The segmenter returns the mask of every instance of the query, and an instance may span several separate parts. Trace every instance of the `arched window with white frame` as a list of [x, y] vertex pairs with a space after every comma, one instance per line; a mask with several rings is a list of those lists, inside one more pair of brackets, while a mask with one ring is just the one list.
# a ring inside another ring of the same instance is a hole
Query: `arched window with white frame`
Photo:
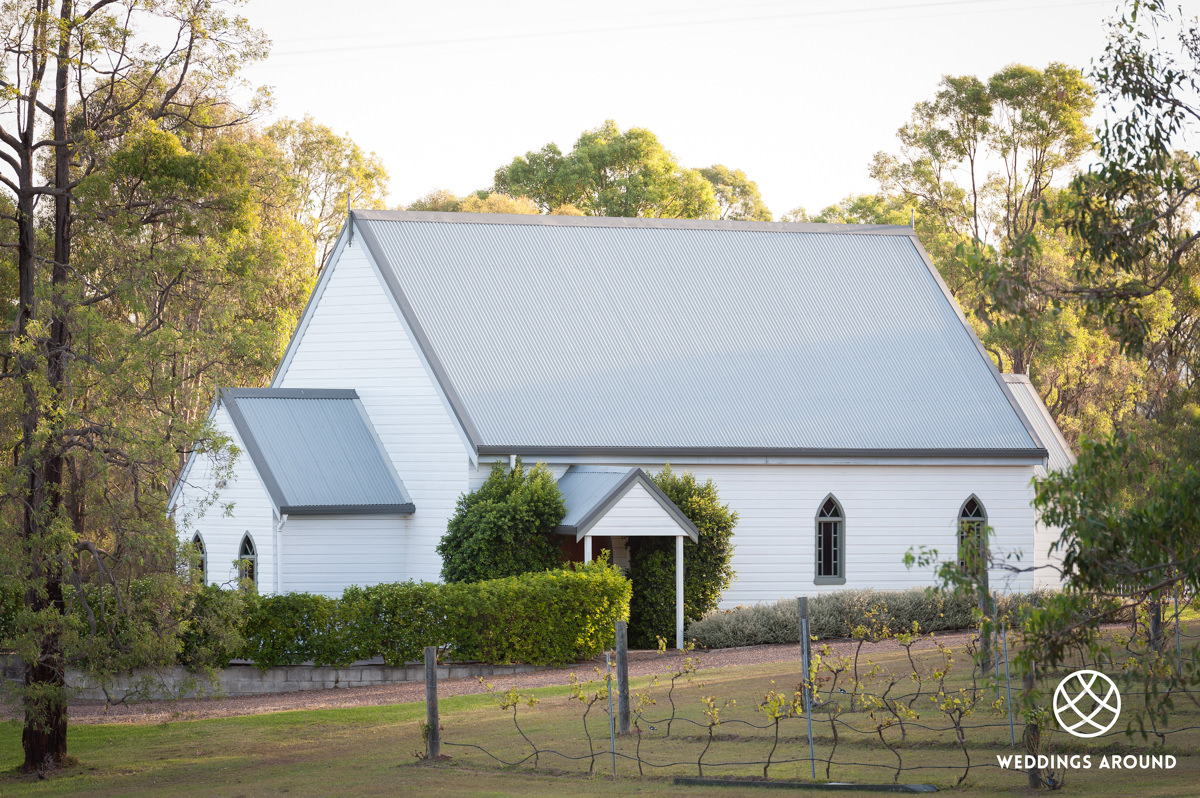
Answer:
[[239, 579], [255, 582], [257, 573], [257, 554], [255, 545], [249, 533], [245, 533], [239, 548], [238, 561]]
[[842, 507], [836, 498], [830, 493], [820, 505], [815, 521], [816, 526], [815, 557], [815, 584], [844, 584], [846, 580], [845, 573], [845, 517]]

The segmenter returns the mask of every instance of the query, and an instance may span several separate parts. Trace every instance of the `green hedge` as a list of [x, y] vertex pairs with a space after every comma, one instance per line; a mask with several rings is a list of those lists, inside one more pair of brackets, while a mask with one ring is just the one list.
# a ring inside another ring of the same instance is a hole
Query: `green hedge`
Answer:
[[499, 663], [523, 662], [538, 665], [571, 663], [594, 656], [613, 644], [615, 620], [628, 618], [631, 584], [618, 570], [600, 561], [576, 567], [473, 583], [440, 584], [407, 582], [348, 588], [340, 600], [309, 594], [287, 594], [260, 599], [247, 621], [245, 656], [263, 668], [304, 663], [339, 666], [380, 655], [390, 666], [420, 659], [425, 645], [448, 647], [451, 658]]
[[[820, 639], [850, 638], [855, 627], [862, 626], [878, 631], [886, 628], [892, 633], [910, 630], [915, 621], [922, 633], [964, 629], [973, 626], [974, 597], [931, 594], [921, 588], [899, 591], [843, 590], [818, 595], [809, 599], [809, 610], [812, 634]], [[790, 599], [771, 604], [762, 604], [715, 612], [688, 626], [687, 636], [702, 647], [713, 648], [796, 642], [799, 636], [796, 599]], [[1024, 607], [1039, 604], [1047, 591], [1035, 591], [1030, 593], [999, 596], [998, 613], [1018, 618]]]

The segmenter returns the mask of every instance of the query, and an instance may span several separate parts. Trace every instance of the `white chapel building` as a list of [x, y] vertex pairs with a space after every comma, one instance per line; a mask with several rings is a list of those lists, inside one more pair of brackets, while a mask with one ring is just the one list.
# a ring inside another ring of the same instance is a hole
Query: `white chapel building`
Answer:
[[[998, 373], [910, 227], [884, 226], [352, 211], [269, 388], [222, 389], [214, 402], [211, 422], [241, 450], [231, 475], [220, 476], [201, 455], [190, 459], [169, 499], [179, 536], [203, 545], [205, 579], [222, 585], [237, 577], [236, 559], [246, 559], [261, 593], [304, 591], [338, 595], [347, 585], [440, 578], [437, 545], [460, 496], [480, 486], [494, 462], [546, 463], [559, 478], [569, 513], [560, 528], [583, 558], [607, 548], [621, 565], [630, 535], [667, 535], [684, 545], [696, 530], [646, 476], [666, 464], [712, 481], [740, 518], [734, 535], [736, 579], [721, 599], [724, 607], [847, 588], [897, 589], [931, 584], [932, 569], [905, 568], [904, 553], [922, 544], [954, 558], [963, 521], [981, 521], [994, 529], [992, 552], [1022, 566], [1046, 565], [1056, 532], [1040, 526], [1031, 505], [1033, 477], [1074, 462], [1069, 448], [1026, 377]], [[991, 587], [1014, 592], [1058, 583], [1057, 572], [993, 572]]]

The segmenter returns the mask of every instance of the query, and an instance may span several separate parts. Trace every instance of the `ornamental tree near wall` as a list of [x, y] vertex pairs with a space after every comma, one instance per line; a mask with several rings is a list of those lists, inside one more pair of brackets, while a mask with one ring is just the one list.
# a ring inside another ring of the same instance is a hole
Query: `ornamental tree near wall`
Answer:
[[[722, 593], [731, 583], [734, 573], [731, 563], [733, 548], [732, 537], [739, 516], [728, 505], [721, 503], [716, 485], [710, 480], [700, 485], [692, 473], [677, 474], [668, 466], [651, 478], [699, 530], [699, 542], [684, 541], [685, 582], [684, 597], [685, 622], [694, 622], [717, 608]], [[637, 648], [651, 648], [657, 645], [657, 637], [673, 638], [675, 624], [675, 539], [666, 537], [630, 537], [629, 544], [631, 559], [630, 576], [633, 586], [630, 614], [630, 646]]]
[[527, 471], [517, 457], [515, 468], [509, 471], [499, 462], [494, 464], [488, 478], [478, 490], [460, 497], [456, 510], [437, 549], [443, 560], [442, 577], [446, 582], [473, 582], [547, 570], [560, 566], [563, 554], [552, 532], [565, 516], [565, 506], [553, 474], [542, 463]]

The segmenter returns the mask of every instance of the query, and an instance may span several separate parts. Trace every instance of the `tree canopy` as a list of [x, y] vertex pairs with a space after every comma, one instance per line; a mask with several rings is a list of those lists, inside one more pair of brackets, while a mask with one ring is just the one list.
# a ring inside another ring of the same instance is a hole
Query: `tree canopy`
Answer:
[[642, 128], [619, 129], [615, 122], [608, 120], [602, 126], [583, 132], [570, 152], [565, 154], [553, 143], [519, 157], [495, 172], [494, 187], [496, 191], [528, 197], [545, 213], [569, 204], [593, 216], [685, 218], [717, 218], [720, 211], [713, 185], [698, 170], [683, 168], [652, 132]]
[[53, 10], [45, 3], [12, 6], [0, 27], [6, 55], [0, 122], [0, 286], [5, 329], [0, 347], [0, 433], [9, 456], [0, 465], [0, 580], [5, 591], [23, 599], [0, 644], [20, 655], [26, 666], [23, 687], [25, 769], [54, 768], [67, 755], [66, 669], [79, 666], [101, 680], [134, 666], [174, 664], [188, 634], [181, 620], [199, 594], [168, 517], [167, 492], [189, 452], [212, 457], [226, 470], [234, 453], [228, 441], [205, 424], [215, 385], [263, 384], [276, 366], [314, 281], [314, 252], [327, 242], [333, 212], [312, 197], [334, 197], [346, 163], [327, 156], [321, 127], [310, 120], [266, 134], [253, 125], [264, 99], [255, 93], [240, 106], [229, 97], [242, 89], [237, 69], [266, 54], [266, 39], [223, 3], [68, 2]]
[[283, 197], [312, 241], [318, 258], [317, 266], [323, 265], [345, 218], [348, 205], [365, 209], [384, 209], [389, 180], [387, 171], [375, 153], [365, 153], [347, 136], [342, 136], [306, 115], [303, 120], [280, 119], [266, 129], [266, 136], [278, 147], [290, 168]]

